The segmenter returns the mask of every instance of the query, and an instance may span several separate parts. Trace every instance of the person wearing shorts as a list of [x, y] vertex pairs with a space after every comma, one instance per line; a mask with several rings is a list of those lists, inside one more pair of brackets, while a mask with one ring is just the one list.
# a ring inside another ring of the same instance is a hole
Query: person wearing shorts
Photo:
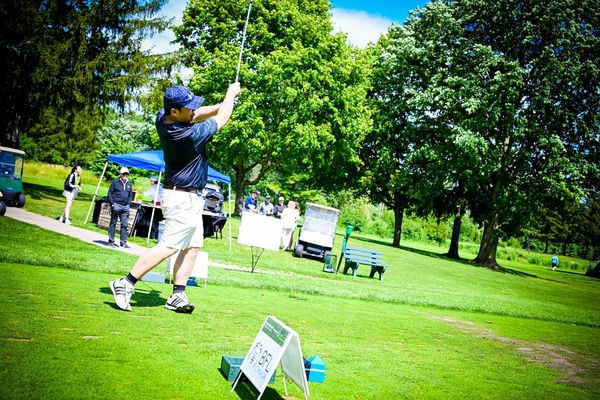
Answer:
[[158, 244], [141, 255], [127, 276], [109, 283], [117, 308], [126, 311], [131, 311], [130, 301], [137, 281], [167, 258], [181, 250], [173, 268], [174, 282], [172, 295], [166, 301], [165, 308], [180, 313], [192, 313], [195, 307], [189, 300], [185, 292], [186, 285], [194, 266], [199, 247], [203, 246], [203, 234], [202, 217], [203, 201], [199, 195], [206, 184], [208, 169], [206, 146], [217, 132], [229, 121], [234, 107], [234, 99], [241, 93], [239, 82], [230, 85], [221, 104], [210, 106], [202, 106], [204, 99], [194, 95], [187, 87], [179, 86], [170, 87], [165, 93], [163, 100], [164, 109], [159, 112], [156, 119], [156, 126], [163, 150], [165, 162], [165, 170], [161, 202], [161, 207], [165, 221], [165, 227]]
[[71, 225], [70, 216], [70, 209], [72, 205], [73, 201], [78, 195], [78, 193], [81, 189], [81, 174], [82, 170], [81, 166], [77, 165], [78, 166], [73, 167], [70, 174], [66, 180], [64, 186], [64, 190], [62, 194], [66, 199], [66, 205], [60, 218], [59, 217], [59, 222]]

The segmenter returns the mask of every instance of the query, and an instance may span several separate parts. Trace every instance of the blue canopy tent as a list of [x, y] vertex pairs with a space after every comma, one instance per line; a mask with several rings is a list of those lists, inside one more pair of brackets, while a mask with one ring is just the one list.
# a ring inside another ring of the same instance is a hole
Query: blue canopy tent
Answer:
[[[116, 164], [134, 168], [138, 168], [162, 173], [164, 170], [165, 164], [162, 150], [150, 150], [148, 151], [141, 151], [137, 152], [113, 155], [108, 156], [107, 160]], [[230, 178], [209, 166], [208, 173], [208, 180], [215, 180], [222, 183], [230, 184]]]
[[[91, 210], [96, 199], [99, 188], [109, 162], [132, 168], [144, 169], [150, 171], [159, 172], [159, 183], [161, 179], [161, 176], [165, 169], [165, 164], [162, 150], [149, 150], [130, 153], [111, 155], [108, 156], [101, 176], [94, 195], [84, 223], [87, 223]], [[209, 166], [208, 169], [208, 179], [227, 184], [229, 192], [229, 198], [231, 198], [231, 185], [230, 178]], [[229, 229], [230, 251], [231, 249], [231, 224]], [[229, 203], [228, 218], [232, 217]], [[153, 218], [154, 210], [153, 210], [151, 222]]]

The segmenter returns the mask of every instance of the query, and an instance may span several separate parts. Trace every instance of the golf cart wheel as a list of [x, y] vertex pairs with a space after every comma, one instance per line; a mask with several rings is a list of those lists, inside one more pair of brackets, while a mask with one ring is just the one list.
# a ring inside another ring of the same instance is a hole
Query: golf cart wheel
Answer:
[[304, 250], [304, 246], [301, 244], [297, 244], [294, 250], [294, 256], [299, 257], [297, 258], [302, 258]]
[[26, 199], [25, 195], [21, 193], [18, 198], [16, 202], [16, 207], [22, 208], [25, 205]]
[[6, 209], [6, 204], [2, 201], [0, 201], [0, 216], [1, 216], [5, 215]]

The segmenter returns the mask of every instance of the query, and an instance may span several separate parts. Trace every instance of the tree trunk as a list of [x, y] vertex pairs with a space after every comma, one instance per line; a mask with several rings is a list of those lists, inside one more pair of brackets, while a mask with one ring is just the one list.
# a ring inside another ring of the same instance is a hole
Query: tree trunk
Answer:
[[235, 196], [235, 200], [234, 215], [240, 215], [244, 204], [245, 198], [244, 189], [245, 191], [246, 182], [244, 174], [236, 171], [235, 177], [236, 175], [235, 185], [236, 191]]
[[19, 127], [20, 119], [20, 115], [15, 112], [12, 112], [13, 118], [12, 120], [7, 120], [4, 137], [0, 142], [4, 146], [19, 149], [20, 129], [20, 125]]
[[451, 240], [449, 249], [445, 256], [451, 258], [456, 259], [460, 259], [459, 252], [459, 241], [460, 233], [462, 218], [462, 212], [459, 210], [454, 219], [453, 224]]
[[549, 249], [549, 241], [550, 240], [546, 239], [545, 244], [544, 254], [547, 254]]
[[497, 269], [501, 268], [496, 261], [496, 254], [498, 243], [498, 239], [495, 234], [497, 227], [498, 216], [495, 212], [492, 216], [490, 220], [486, 225], [483, 234], [479, 251], [477, 257], [472, 261], [479, 264]]
[[393, 241], [392, 246], [399, 248], [401, 240], [402, 226], [404, 211], [404, 206], [400, 205], [395, 205], [394, 208], [395, 221], [394, 228]]
[[562, 256], [566, 256], [567, 244], [567, 243], [565, 240], [562, 244], [561, 253]]

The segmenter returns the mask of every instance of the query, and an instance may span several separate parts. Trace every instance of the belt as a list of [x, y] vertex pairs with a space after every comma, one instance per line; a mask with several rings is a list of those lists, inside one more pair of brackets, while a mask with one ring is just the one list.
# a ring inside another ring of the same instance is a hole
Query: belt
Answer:
[[163, 185], [163, 189], [171, 190], [189, 193], [197, 194], [197, 190], [196, 189], [192, 189], [180, 187], [169, 185]]

